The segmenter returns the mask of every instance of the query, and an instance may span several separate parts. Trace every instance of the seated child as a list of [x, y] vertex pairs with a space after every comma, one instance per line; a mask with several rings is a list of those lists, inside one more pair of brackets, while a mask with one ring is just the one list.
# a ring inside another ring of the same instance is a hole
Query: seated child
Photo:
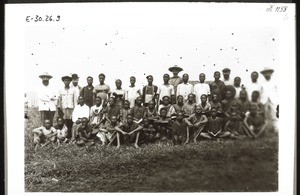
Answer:
[[182, 109], [183, 109], [184, 113], [187, 117], [191, 116], [193, 113], [194, 115], [196, 103], [195, 102], [195, 95], [191, 93], [191, 94], [188, 95], [188, 100], [184, 105]]
[[155, 120], [159, 118], [159, 115], [156, 109], [155, 108], [155, 103], [153, 100], [149, 101], [148, 106], [145, 110], [143, 119], [144, 118], [148, 118], [150, 124], [153, 125], [154, 121]]
[[[106, 142], [109, 141], [108, 145], [111, 145], [114, 140], [116, 137], [116, 132], [115, 128], [120, 124], [118, 121], [117, 116], [112, 116], [110, 121], [105, 123], [105, 125], [100, 127], [98, 130], [99, 131], [93, 131], [94, 134], [101, 140], [102, 144], [102, 146], [108, 143]], [[119, 143], [118, 144], [119, 146]]]
[[143, 128], [141, 132], [140, 133], [139, 140], [139, 144], [148, 143], [153, 143], [155, 140], [155, 132], [156, 132], [152, 124], [150, 124], [150, 122], [149, 118], [143, 118], [142, 126]]
[[160, 115], [158, 120], [155, 120], [155, 126], [157, 130], [155, 137], [158, 141], [166, 141], [171, 138], [171, 118], [167, 117], [167, 109], [164, 107], [160, 109]]
[[183, 111], [184, 99], [182, 95], [178, 95], [177, 98], [177, 104], [174, 104], [173, 107], [176, 113], [176, 114], [182, 111]]
[[210, 103], [207, 103], [207, 96], [206, 94], [202, 94], [200, 98], [201, 99], [201, 103], [198, 104], [198, 107], [199, 105], [202, 111], [202, 115], [203, 114], [207, 116], [211, 108], [211, 107]]
[[114, 116], [118, 117], [117, 118], [118, 121], [119, 119], [120, 112], [120, 108], [115, 102], [115, 98], [111, 97], [108, 100], [108, 104], [103, 110], [105, 123], [103, 124], [105, 125], [109, 124], [111, 122], [111, 118]]
[[102, 121], [104, 120], [103, 115], [103, 107], [101, 103], [102, 101], [101, 97], [97, 96], [96, 99], [95, 105], [91, 107], [90, 112], [90, 122], [89, 126], [94, 129], [99, 127]]
[[52, 142], [55, 142], [56, 136], [57, 133], [55, 128], [53, 126], [52, 128], [51, 121], [47, 119], [44, 122], [44, 126], [43, 126], [33, 129], [33, 143], [36, 150], [37, 148], [37, 147], [40, 143], [42, 147], [43, 147], [47, 145]]
[[220, 102], [219, 101], [218, 95], [216, 94], [212, 94], [212, 98], [210, 102], [209, 102], [211, 106], [211, 109], [214, 108], [217, 110], [217, 116], [220, 117], [224, 117], [224, 115], [222, 111], [222, 107]]
[[67, 142], [68, 129], [66, 125], [65, 125], [62, 117], [58, 117], [57, 120], [57, 125], [55, 127], [57, 134], [56, 136], [58, 144], [62, 143], [63, 142]]
[[162, 100], [162, 104], [159, 105], [158, 109], [158, 113], [160, 113], [161, 108], [166, 108], [167, 112], [167, 117], [171, 117], [175, 114], [175, 110], [173, 106], [170, 103], [170, 98], [169, 96], [165, 96], [162, 98], [163, 102]]
[[146, 109], [143, 105], [142, 107], [142, 97], [138, 96], [140, 97], [137, 97], [136, 101], [136, 105], [132, 108], [132, 113], [134, 120], [134, 122], [139, 124], [142, 120]]
[[192, 135], [194, 143], [196, 143], [198, 137], [203, 130], [205, 125], [208, 121], [207, 117], [204, 115], [202, 115], [202, 111], [200, 106], [196, 106], [195, 109], [195, 113], [190, 116], [190, 117], [185, 119], [185, 120], [188, 125], [189, 136], [191, 137], [191, 135]]
[[225, 94], [225, 99], [221, 101], [222, 111], [223, 112], [225, 113], [229, 111], [231, 107], [232, 102], [234, 101], [232, 92], [231, 90], [227, 90]]
[[120, 122], [125, 123], [126, 123], [128, 113], [129, 114], [131, 114], [130, 103], [128, 100], [125, 100], [123, 104], [123, 108], [120, 109]]
[[172, 125], [172, 135], [173, 143], [174, 145], [179, 144], [186, 144], [190, 141], [188, 139], [189, 137], [189, 133], [187, 124], [184, 119], [184, 113], [180, 111], [177, 113], [176, 120]]
[[[120, 139], [122, 140], [124, 144], [129, 144], [134, 143], [134, 147], [137, 148], [139, 148], [138, 144], [140, 132], [140, 131], [144, 128], [133, 121], [133, 117], [130, 113], [128, 116], [127, 114], [127, 122], [125, 123], [123, 123], [116, 127], [115, 129], [117, 132], [117, 137], [118, 141], [116, 142], [120, 143]], [[119, 145], [119, 143], [117, 147], [121, 146]]]
[[224, 127], [224, 130], [230, 133], [230, 138], [237, 139], [241, 139], [245, 137], [245, 133], [244, 133], [242, 121], [240, 116], [235, 112], [231, 112], [230, 115], [229, 119], [226, 123]]
[[265, 119], [264, 106], [259, 100], [259, 97], [260, 95], [258, 91], [253, 91], [251, 95], [251, 99], [250, 104], [258, 106], [257, 107], [257, 113], [263, 117], [263, 119]]
[[90, 146], [94, 145], [94, 139], [92, 137], [92, 127], [91, 129], [88, 125], [88, 121], [89, 122], [87, 117], [83, 117], [81, 120], [81, 124], [79, 126], [77, 130], [76, 144], [79, 146]]
[[255, 105], [251, 105], [250, 108], [250, 113], [244, 120], [244, 128], [247, 133], [249, 137], [254, 138], [256, 138], [262, 135], [262, 134], [265, 130], [267, 125], [264, 120], [262, 116], [257, 113], [257, 106]]
[[208, 127], [206, 132], [202, 132], [201, 131], [200, 136], [210, 139], [215, 138], [221, 138], [230, 137], [230, 132], [226, 131], [223, 130], [223, 119], [219, 117], [217, 117], [217, 110], [216, 108], [212, 108], [211, 111], [211, 117], [208, 117]]

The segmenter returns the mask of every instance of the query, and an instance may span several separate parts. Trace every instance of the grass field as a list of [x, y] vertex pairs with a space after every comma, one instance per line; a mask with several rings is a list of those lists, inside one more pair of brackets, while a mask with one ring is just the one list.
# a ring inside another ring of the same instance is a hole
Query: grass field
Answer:
[[118, 150], [114, 147], [102, 148], [98, 145], [91, 148], [79, 147], [75, 145], [64, 145], [59, 148], [49, 145], [37, 151], [33, 151], [31, 129], [38, 126], [38, 119], [39, 113], [33, 107], [29, 111], [30, 118], [25, 124], [25, 191], [30, 192], [208, 192], [259, 191], [278, 191], [278, 137], [274, 135], [254, 140], [239, 140], [201, 141], [199, 143], [173, 147], [169, 146], [147, 145], [143, 146], [138, 150], [131, 147], [123, 147]]

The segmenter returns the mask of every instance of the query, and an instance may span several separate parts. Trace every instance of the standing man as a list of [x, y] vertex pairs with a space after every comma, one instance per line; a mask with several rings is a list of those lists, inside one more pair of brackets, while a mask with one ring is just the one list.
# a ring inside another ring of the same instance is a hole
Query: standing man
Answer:
[[197, 105], [201, 103], [201, 96], [204, 94], [208, 96], [209, 98], [207, 99], [210, 99], [210, 95], [211, 93], [209, 85], [206, 82], [205, 84], [206, 75], [204, 73], [200, 73], [199, 75], [199, 79], [200, 83], [195, 84], [194, 87], [193, 93], [195, 94], [196, 98], [196, 103]]
[[135, 86], [136, 80], [137, 79], [133, 76], [131, 76], [130, 79], [130, 86], [127, 88], [125, 96], [125, 99], [129, 101], [130, 103], [130, 108], [133, 108], [134, 107], [136, 98], [140, 96], [141, 94], [141, 92], [139, 88]]
[[159, 104], [162, 104], [163, 102], [163, 98], [164, 96], [168, 96], [170, 98], [171, 102], [176, 103], [174, 100], [175, 100], [175, 95], [174, 88], [173, 86], [169, 84], [170, 77], [169, 74], [165, 74], [164, 73], [163, 78], [164, 83], [160, 86], [158, 91], [159, 97]]
[[143, 87], [142, 94], [142, 102], [144, 107], [147, 107], [150, 101], [154, 101], [155, 103], [156, 104], [157, 104], [158, 88], [156, 85], [153, 85], [153, 76], [151, 75], [149, 75], [145, 78], [147, 78], [148, 83], [147, 85]]
[[278, 101], [277, 86], [274, 80], [271, 79], [271, 77], [274, 71], [273, 69], [267, 67], [263, 70], [260, 73], [264, 76], [265, 80], [262, 84], [263, 88], [262, 86], [261, 102], [264, 104], [265, 110], [265, 116], [266, 122], [271, 126], [269, 127], [273, 127], [275, 132], [278, 132], [278, 125], [277, 127], [278, 120], [276, 116], [276, 108], [278, 105]]
[[41, 125], [43, 125], [45, 120], [50, 120], [51, 126], [53, 123], [53, 119], [55, 114], [56, 108], [57, 99], [58, 99], [57, 95], [54, 91], [49, 85], [49, 80], [53, 77], [46, 72], [45, 73], [39, 76], [42, 80], [42, 85], [38, 90], [38, 99], [39, 97], [38, 104], [39, 110], [41, 114]]
[[78, 84], [79, 78], [77, 74], [72, 74], [72, 84], [70, 85], [72, 89], [73, 87], [76, 93], [75, 96], [76, 102], [76, 106], [78, 103], [78, 98], [80, 94], [81, 89], [82, 89]]
[[183, 71], [184, 70], [180, 67], [176, 65], [174, 66], [169, 68], [169, 71], [173, 73], [173, 76], [170, 78], [169, 83], [171, 85], [174, 87], [175, 97], [175, 101], [176, 103], [177, 91], [177, 87], [181, 82], [182, 84], [182, 80], [181, 77], [178, 76], [179, 72]]
[[59, 96], [58, 111], [60, 116], [64, 118], [65, 123], [68, 128], [68, 137], [66, 138], [70, 139], [72, 135], [72, 124], [73, 126], [72, 117], [73, 111], [77, 102], [75, 98], [76, 94], [76, 93], [75, 89], [70, 87], [70, 82], [71, 84], [72, 77], [68, 76], [64, 76], [63, 75], [62, 80], [64, 83], [64, 87], [59, 92]]
[[230, 77], [231, 70], [229, 68], [225, 68], [222, 70], [223, 76], [223, 81], [225, 85], [233, 85], [234, 83], [234, 82]]
[[106, 105], [107, 101], [108, 103], [108, 98], [110, 95], [110, 89], [109, 85], [108, 85], [104, 83], [105, 79], [105, 75], [102, 73], [100, 73], [98, 77], [99, 79], [100, 84], [95, 86], [94, 89], [93, 94], [94, 92], [94, 105], [96, 101], [96, 97], [101, 97], [102, 101], [103, 101], [103, 105]]
[[189, 76], [188, 74], [183, 74], [182, 79], [183, 83], [179, 84], [177, 87], [177, 98], [180, 94], [183, 97], [184, 103], [187, 102], [188, 96], [190, 93], [193, 93], [193, 85], [189, 83], [188, 84]]
[[254, 91], [258, 91], [259, 93], [259, 100], [261, 99], [260, 97], [262, 94], [262, 85], [258, 83], [258, 76], [259, 76], [258, 72], [255, 71], [251, 73], [251, 83], [250, 83], [246, 86], [246, 90], [249, 97], [251, 97], [251, 96], [253, 92]]
[[224, 82], [220, 80], [220, 73], [219, 71], [215, 71], [214, 74], [215, 81], [214, 79], [214, 81], [210, 83], [210, 86], [211, 92], [217, 94], [220, 99], [219, 99], [220, 101], [224, 99], [225, 99], [225, 90], [226, 88]]
[[84, 100], [84, 102], [90, 109], [93, 105], [93, 93], [94, 89], [93, 82], [93, 78], [90, 76], [88, 76], [87, 79], [87, 83], [88, 85], [82, 88], [82, 90], [80, 92], [80, 96], [82, 96]]

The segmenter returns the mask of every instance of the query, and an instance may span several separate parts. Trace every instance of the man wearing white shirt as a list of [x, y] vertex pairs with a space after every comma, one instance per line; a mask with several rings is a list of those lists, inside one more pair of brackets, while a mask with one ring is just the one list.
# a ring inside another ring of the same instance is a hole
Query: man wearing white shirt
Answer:
[[252, 99], [250, 98], [253, 92], [254, 91], [258, 91], [259, 93], [259, 100], [261, 99], [262, 91], [262, 85], [258, 83], [258, 72], [255, 71], [251, 73], [251, 83], [249, 83], [246, 87], [246, 89], [248, 96], [249, 97], [247, 98]]
[[75, 92], [75, 96], [76, 104], [78, 104], [78, 98], [80, 94], [80, 92], [82, 89], [83, 88], [78, 85], [79, 79], [78, 75], [76, 74], [72, 74], [72, 82], [70, 86], [70, 87], [74, 89], [76, 93]]
[[201, 95], [205, 94], [205, 96], [206, 94], [209, 98], [211, 93], [210, 90], [210, 88], [208, 84], [204, 83], [206, 77], [204, 73], [201, 73], [199, 76], [199, 81], [201, 82], [194, 85], [193, 93], [195, 94], [196, 98], [196, 104], [200, 104], [201, 102]]
[[265, 110], [265, 117], [267, 121], [267, 123], [273, 127], [274, 127], [274, 131], [277, 132], [278, 130], [278, 125], [277, 127], [278, 120], [276, 116], [276, 108], [278, 104], [278, 100], [277, 87], [276, 83], [271, 79], [272, 73], [273, 75], [274, 70], [270, 68], [265, 68], [265, 69], [260, 72], [262, 73], [265, 79], [265, 80], [262, 84], [263, 88], [262, 86], [261, 102], [264, 104]]
[[165, 96], [168, 96], [170, 99], [172, 103], [174, 103], [175, 97], [174, 98], [175, 94], [175, 91], [173, 86], [169, 84], [170, 77], [169, 74], [164, 74], [163, 77], [164, 82], [160, 87], [159, 85], [159, 90], [158, 90], [160, 105], [163, 101], [163, 99], [161, 99]]
[[127, 89], [125, 95], [125, 99], [129, 101], [130, 103], [130, 108], [133, 108], [134, 107], [136, 98], [140, 96], [141, 94], [141, 92], [139, 88], [135, 86], [136, 78], [133, 76], [131, 76], [130, 79], [130, 85]]
[[234, 83], [233, 79], [230, 78], [230, 76], [231, 70], [228, 68], [224, 68], [222, 71], [223, 77], [223, 81], [225, 85], [233, 85]]
[[240, 77], [235, 77], [234, 80], [233, 88], [234, 87], [236, 92], [234, 98], [239, 98], [240, 94], [240, 92], [243, 88], [243, 86], [241, 86], [241, 78]]
[[184, 83], [182, 83], [177, 86], [177, 96], [181, 95], [182, 97], [183, 95], [184, 103], [187, 101], [189, 93], [193, 93], [193, 85], [189, 83], [188, 84], [189, 76], [188, 74], [183, 74], [182, 78], [183, 82]]
[[51, 126], [53, 123], [53, 118], [55, 114], [56, 109], [56, 105], [58, 97], [58, 96], [54, 91], [49, 85], [49, 80], [53, 77], [47, 73], [45, 73], [39, 76], [42, 80], [42, 84], [44, 84], [39, 88], [37, 92], [38, 96], [38, 104], [39, 110], [41, 114], [41, 125], [43, 125], [43, 124], [46, 119], [50, 120]]
[[77, 129], [78, 127], [81, 123], [81, 119], [85, 117], [88, 118], [89, 118], [90, 112], [90, 108], [85, 104], [84, 103], [84, 98], [81, 96], [79, 96], [78, 99], [78, 105], [76, 105], [72, 114], [73, 127], [72, 128], [72, 139], [73, 141], [76, 137], [77, 133]]

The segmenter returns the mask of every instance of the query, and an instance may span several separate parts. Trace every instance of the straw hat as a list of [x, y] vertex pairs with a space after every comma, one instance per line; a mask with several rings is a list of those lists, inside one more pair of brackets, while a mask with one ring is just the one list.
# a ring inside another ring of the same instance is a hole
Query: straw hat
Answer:
[[173, 65], [175, 66], [169, 68], [169, 71], [174, 72], [178, 72], [183, 71], [183, 69], [177, 65]]
[[46, 80], [48, 80], [52, 78], [52, 76], [47, 72], [42, 73], [44, 74], [39, 75], [39, 78]]
[[274, 71], [275, 70], [269, 67], [266, 67], [259, 73], [263, 74], [267, 72], [269, 72], [273, 73]]

